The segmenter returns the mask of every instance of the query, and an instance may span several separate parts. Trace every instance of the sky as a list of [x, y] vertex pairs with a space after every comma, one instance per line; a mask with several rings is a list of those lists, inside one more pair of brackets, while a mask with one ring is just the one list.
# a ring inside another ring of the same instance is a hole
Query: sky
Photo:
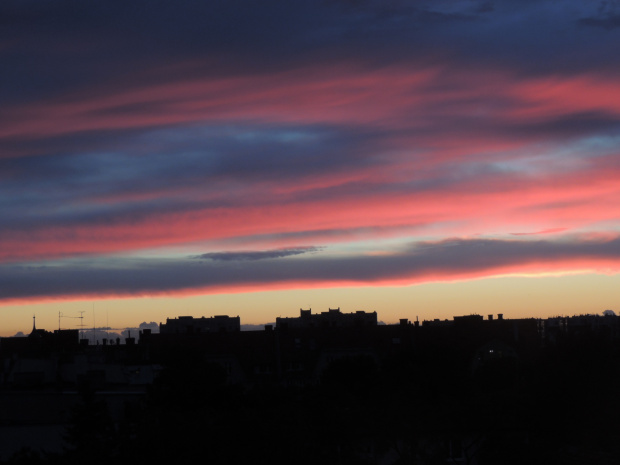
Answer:
[[620, 310], [620, 83], [620, 1], [534, 0], [311, 0], [251, 2], [246, 0], [96, 1], [3, 0], [0, 9], [0, 337], [30, 330], [34, 314], [40, 328], [74, 327], [78, 320], [92, 326], [126, 327], [178, 316], [240, 315], [242, 323], [259, 324], [298, 314], [299, 308], [377, 311], [380, 320], [451, 318], [455, 315], [502, 313], [510, 319]]

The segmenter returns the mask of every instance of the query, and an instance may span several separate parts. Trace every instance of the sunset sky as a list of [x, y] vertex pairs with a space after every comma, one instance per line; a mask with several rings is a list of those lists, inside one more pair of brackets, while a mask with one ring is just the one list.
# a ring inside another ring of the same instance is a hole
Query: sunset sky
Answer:
[[181, 315], [240, 315], [242, 323], [267, 323], [279, 316], [298, 316], [299, 308], [377, 311], [380, 320], [451, 318], [455, 315], [501, 313], [510, 318], [620, 311], [620, 1], [563, 0], [430, 0], [134, 1], [3, 0], [0, 9], [0, 337], [30, 330], [35, 313], [38, 327], [52, 329], [74, 326], [81, 311], [88, 325], [124, 327]]

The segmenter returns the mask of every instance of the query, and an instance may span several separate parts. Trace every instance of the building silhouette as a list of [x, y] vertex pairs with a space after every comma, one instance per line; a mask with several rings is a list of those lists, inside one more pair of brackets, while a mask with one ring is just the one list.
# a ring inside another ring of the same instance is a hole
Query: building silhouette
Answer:
[[353, 313], [342, 313], [339, 307], [334, 309], [329, 308], [327, 312], [322, 312], [318, 314], [313, 314], [311, 309], [306, 310], [300, 309], [300, 317], [280, 317], [276, 318], [276, 329], [313, 328], [339, 328], [368, 327], [377, 325], [377, 313], [373, 312], [357, 311]]
[[225, 315], [218, 315], [208, 318], [203, 317], [197, 318], [190, 316], [181, 316], [173, 319], [167, 318], [166, 323], [160, 325], [160, 333], [165, 334], [187, 334], [202, 333], [225, 332], [240, 332], [240, 316], [232, 317]]

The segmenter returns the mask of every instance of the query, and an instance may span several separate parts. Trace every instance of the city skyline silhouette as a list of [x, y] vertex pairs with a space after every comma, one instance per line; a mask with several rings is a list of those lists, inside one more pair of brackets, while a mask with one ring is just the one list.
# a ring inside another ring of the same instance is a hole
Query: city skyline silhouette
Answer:
[[0, 464], [230, 463], [372, 465], [617, 464], [619, 456], [620, 307], [620, 0], [297, 0], [293, 1], [1, 0], [0, 9]]
[[615, 43], [619, 13], [617, 1], [519, 2], [504, 0], [392, 1], [301, 1], [291, 5], [181, 1], [173, 6], [144, 1], [81, 5], [65, 0], [52, 4], [8, 0], [0, 8], [6, 26], [0, 37], [0, 57], [8, 71], [2, 74], [0, 128], [0, 337], [23, 331], [25, 316], [35, 314], [50, 328], [58, 313], [95, 312], [119, 328], [181, 315], [198, 316], [213, 309], [258, 325], [276, 316], [292, 316], [296, 307], [381, 309], [387, 323], [402, 317], [444, 318], [459, 310], [518, 318], [587, 313], [619, 308], [620, 229], [618, 224], [620, 95]]

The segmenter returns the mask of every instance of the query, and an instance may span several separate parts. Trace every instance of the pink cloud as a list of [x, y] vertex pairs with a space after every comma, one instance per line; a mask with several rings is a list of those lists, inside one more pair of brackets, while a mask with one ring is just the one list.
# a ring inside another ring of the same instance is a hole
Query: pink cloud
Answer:
[[[454, 239], [436, 242], [426, 242], [387, 254], [348, 255], [321, 253], [305, 255], [302, 251], [300, 258], [275, 258], [287, 253], [260, 252], [232, 253], [229, 260], [209, 260], [210, 255], [177, 259], [133, 259], [121, 258], [93, 266], [89, 260], [74, 260], [57, 264], [53, 267], [30, 267], [16, 266], [0, 269], [0, 276], [5, 284], [0, 294], [3, 303], [27, 302], [57, 298], [73, 299], [170, 295], [193, 295], [228, 292], [337, 287], [408, 285], [427, 282], [466, 280], [495, 276], [516, 275], [534, 276], [585, 272], [614, 273], [620, 272], [620, 239], [592, 239], [576, 236], [566, 236], [558, 240], [472, 240]], [[256, 260], [241, 258], [243, 267], [235, 257], [252, 255]]]
[[253, 122], [352, 124], [423, 130], [438, 127], [449, 134], [452, 130], [464, 137], [466, 133], [441, 124], [443, 118], [470, 124], [477, 121], [529, 122], [556, 116], [593, 111], [603, 111], [616, 115], [620, 114], [620, 91], [616, 81], [594, 75], [537, 79], [523, 79], [492, 70], [463, 71], [448, 68], [410, 69], [399, 67], [371, 70], [349, 64], [336, 69], [316, 67], [264, 75], [221, 79], [211, 78], [146, 85], [142, 88], [139, 83], [120, 85], [117, 90], [84, 91], [58, 99], [10, 108], [0, 130], [0, 137], [45, 137], [91, 131], [158, 127], [186, 123], [243, 121]]
[[[352, 166], [346, 174], [325, 172], [274, 181], [250, 181], [242, 187], [246, 200], [224, 207], [202, 207], [201, 202], [217, 199], [218, 191], [188, 186], [134, 193], [104, 193], [88, 199], [84, 206], [191, 197], [197, 205], [178, 212], [154, 211], [136, 218], [120, 214], [106, 223], [56, 224], [1, 231], [0, 261], [61, 257], [76, 254], [102, 254], [234, 238], [251, 242], [260, 236], [275, 236], [273, 246], [286, 246], [298, 233], [315, 245], [355, 238], [365, 239], [406, 236], [412, 231], [433, 230], [433, 234], [466, 236], [482, 233], [535, 231], [539, 234], [586, 228], [598, 222], [617, 220], [619, 167], [604, 160], [586, 162], [578, 171], [530, 174], [498, 173], [476, 176], [459, 175], [458, 170], [470, 162], [483, 163], [506, 160], [541, 136], [510, 135], [492, 125], [535, 124], [548, 118], [592, 111], [620, 114], [620, 90], [617, 83], [596, 75], [523, 79], [493, 70], [464, 71], [438, 67], [418, 70], [396, 67], [373, 70], [343, 64], [339, 69], [316, 67], [259, 76], [181, 81], [141, 86], [136, 82], [103, 92], [83, 92], [9, 109], [0, 132], [5, 137], [39, 138], [93, 131], [156, 127], [188, 123], [243, 121], [260, 125], [269, 123], [340, 124], [393, 130], [394, 135], [384, 148], [386, 163], [369, 166]], [[441, 169], [448, 182], [420, 187], [399, 187], [403, 184], [429, 179], [426, 170]], [[339, 187], [337, 194], [320, 196], [321, 190]], [[364, 184], [366, 191], [353, 188]]]
[[[344, 191], [337, 196], [312, 200], [288, 198], [287, 191], [277, 184], [271, 186], [274, 192], [261, 185], [255, 197], [249, 190], [250, 199], [259, 198], [260, 202], [240, 203], [226, 207], [201, 208], [175, 213], [162, 211], [136, 217], [120, 216], [107, 224], [98, 223], [77, 225], [38, 226], [31, 230], [14, 231], [4, 230], [0, 234], [3, 245], [0, 254], [1, 260], [11, 260], [62, 256], [87, 253], [108, 253], [175, 245], [191, 242], [270, 235], [304, 234], [307, 240], [319, 240], [321, 244], [339, 239], [323, 235], [325, 230], [341, 231], [342, 237], [347, 237], [345, 230], [365, 230], [360, 236], [370, 239], [382, 235], [402, 235], [403, 231], [435, 227], [437, 234], [470, 235], [503, 231], [507, 234], [525, 228], [550, 232], [588, 227], [601, 221], [614, 221], [617, 217], [617, 200], [620, 196], [619, 170], [606, 169], [566, 173], [550, 178], [516, 178], [508, 176], [480, 178], [414, 191], [393, 191], [383, 188], [360, 193], [358, 189], [349, 195]], [[316, 180], [310, 179], [307, 189], [316, 188]], [[297, 189], [303, 190], [305, 185], [301, 182]]]
[[559, 233], [564, 232], [568, 229], [566, 228], [551, 228], [543, 230], [534, 232], [525, 232], [511, 233], [511, 235], [518, 236], [538, 235], [555, 234]]

